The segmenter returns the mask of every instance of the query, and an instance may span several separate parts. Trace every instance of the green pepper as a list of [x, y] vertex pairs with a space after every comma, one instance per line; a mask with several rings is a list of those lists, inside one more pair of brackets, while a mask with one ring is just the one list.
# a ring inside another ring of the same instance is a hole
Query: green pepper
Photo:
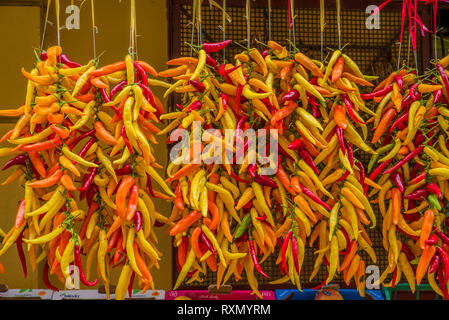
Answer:
[[394, 144], [392, 143], [386, 145], [381, 147], [376, 150], [377, 154], [374, 154], [371, 158], [367, 168], [368, 172], [370, 172], [374, 165], [377, 161], [380, 155], [388, 151], [393, 148]]
[[242, 236], [245, 231], [249, 225], [251, 221], [251, 215], [252, 214], [248, 213], [243, 217], [241, 224], [238, 227], [234, 235], [234, 239], [238, 239], [241, 235]]
[[439, 212], [442, 208], [436, 195], [434, 194], [429, 194], [427, 198], [429, 203], [431, 207], [435, 207]]

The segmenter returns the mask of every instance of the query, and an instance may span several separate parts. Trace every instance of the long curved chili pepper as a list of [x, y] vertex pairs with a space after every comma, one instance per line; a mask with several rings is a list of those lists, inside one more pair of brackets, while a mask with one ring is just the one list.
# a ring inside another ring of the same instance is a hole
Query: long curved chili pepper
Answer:
[[432, 194], [433, 194], [437, 195], [439, 199], [442, 199], [443, 195], [440, 189], [437, 184], [431, 182], [426, 184], [426, 189], [427, 193]]
[[130, 165], [131, 164], [126, 164], [126, 165], [119, 169], [114, 169], [115, 174], [118, 176], [128, 175], [132, 173], [132, 169]]
[[59, 290], [59, 289], [51, 284], [48, 277], [49, 269], [48, 261], [46, 261], [45, 265], [44, 263], [43, 274], [43, 282], [46, 287], [51, 290], [58, 292]]
[[141, 81], [141, 82], [144, 86], [148, 86], [148, 77], [146, 72], [144, 68], [139, 64], [135, 61], [134, 61], [133, 65], [137, 72]]
[[411, 152], [405, 156], [405, 157], [392, 167], [388, 169], [383, 172], [384, 174], [389, 173], [398, 169], [404, 165], [406, 163], [412, 159], [424, 149], [424, 146], [420, 145], [419, 147], [415, 147], [417, 148]]
[[68, 146], [69, 148], [69, 150], [73, 150], [74, 147], [82, 140], [87, 137], [91, 137], [94, 135], [95, 135], [96, 130], [94, 129], [92, 129], [78, 136], [72, 140]]
[[261, 175], [256, 175], [254, 179], [254, 181], [260, 184], [260, 185], [267, 186], [273, 188], [278, 188], [278, 185], [271, 179], [265, 176]]
[[443, 285], [444, 283], [445, 287], [449, 280], [449, 258], [447, 254], [440, 246], [436, 246], [436, 253], [440, 256], [442, 265], [444, 272], [444, 274]]
[[393, 90], [393, 86], [392, 84], [384, 88], [374, 92], [366, 94], [360, 94], [360, 97], [364, 100], [370, 100], [376, 97], [380, 97], [385, 95], [392, 91]]
[[343, 156], [346, 152], [344, 137], [343, 136], [343, 132], [344, 132], [343, 128], [337, 126], [336, 129], [336, 133], [339, 145], [340, 148], [343, 154]]
[[269, 278], [269, 277], [262, 269], [258, 261], [256, 251], [255, 252], [254, 240], [250, 239], [248, 241], [251, 256], [254, 266], [259, 273], [263, 276], [267, 278]]
[[300, 187], [303, 193], [308, 196], [311, 200], [319, 204], [325, 208], [330, 211], [331, 209], [331, 208], [328, 204], [323, 201], [316, 195], [310, 190], [301, 184], [299, 184]]
[[409, 262], [410, 261], [411, 261], [415, 259], [415, 256], [407, 244], [403, 244], [401, 247], [401, 251], [405, 254]]
[[133, 217], [134, 225], [137, 233], [138, 232], [139, 232], [142, 226], [142, 213], [140, 211], [136, 211]]
[[242, 183], [250, 184], [251, 182], [248, 180], [242, 178], [238, 176], [235, 172], [231, 170], [231, 176], [233, 179]]
[[449, 80], [444, 68], [439, 64], [437, 62], [436, 67], [440, 75], [443, 82], [444, 86], [446, 90], [446, 92], [449, 92]]
[[299, 150], [303, 147], [303, 143], [300, 139], [296, 139], [292, 141], [287, 147], [288, 149], [293, 150]]
[[283, 103], [287, 101], [294, 101], [299, 100], [300, 96], [298, 91], [294, 89], [293, 89], [289, 91], [288, 91], [282, 98], [281, 102]]
[[99, 191], [98, 186], [95, 184], [91, 184], [87, 190], [86, 193], [86, 200], [89, 207], [92, 205], [94, 197]]
[[214, 68], [218, 67], [217, 66], [217, 62], [208, 54], [206, 54], [206, 64]]
[[132, 153], [133, 155], [133, 150], [128, 138], [126, 134], [126, 130], [125, 125], [123, 125], [121, 130], [121, 134], [126, 146], [128, 149], [131, 155]]
[[[89, 170], [91, 172], [89, 172], [86, 180], [81, 187], [77, 189], [82, 192], [87, 190], [92, 183], [97, 172], [98, 168], [96, 167], [90, 167]], [[99, 161], [95, 161], [96, 163]]]
[[124, 80], [120, 82], [113, 87], [110, 92], [110, 98], [112, 98], [115, 94], [116, 93], [122, 90], [125, 85], [127, 85], [127, 80]]
[[71, 60], [63, 53], [60, 56], [59, 54], [60, 62], [64, 64], [65, 64], [71, 68], [74, 68], [81, 67], [81, 64], [78, 63]]
[[231, 40], [225, 40], [225, 41], [214, 43], [203, 43], [201, 46], [202, 49], [207, 53], [211, 53], [216, 52], [224, 48], [233, 41]]
[[435, 233], [442, 241], [444, 243], [447, 245], [449, 245], [449, 237], [445, 234], [439, 229], [435, 226], [434, 225], [433, 229]]
[[405, 187], [400, 173], [396, 171], [390, 175], [390, 179], [393, 183], [399, 190], [401, 194], [403, 194], [405, 189]]
[[216, 250], [214, 248], [212, 243], [211, 242], [203, 232], [202, 232], [200, 236], [201, 237], [201, 241], [205, 244], [208, 250], [211, 251], [212, 254], [217, 254]]
[[24, 278], [27, 278], [27, 269], [26, 260], [22, 245], [22, 239], [24, 230], [21, 231], [23, 232], [21, 232], [16, 240], [16, 246], [19, 257], [22, 267], [24, 275]]
[[419, 189], [409, 194], [404, 196], [404, 199], [413, 200], [421, 200], [426, 197], [427, 197], [427, 191], [424, 189]]
[[237, 86], [236, 95], [236, 104], [237, 112], [240, 112], [241, 108], [242, 94], [244, 85], [240, 84]]
[[83, 269], [81, 259], [79, 246], [77, 243], [74, 248], [74, 253], [75, 265], [78, 267], [79, 271], [80, 279], [83, 284], [87, 286], [94, 286], [97, 284], [98, 280], [98, 278], [91, 282], [87, 280]]
[[292, 231], [288, 231], [282, 243], [281, 252], [280, 251], [281, 257], [282, 266], [286, 274], [288, 274], [288, 270], [286, 262], [286, 253], [288, 246], [289, 241], [292, 235]]
[[134, 282], [135, 276], [136, 273], [133, 271], [130, 278], [127, 291], [128, 291], [129, 300], [130, 299], [132, 299], [133, 286]]
[[437, 269], [438, 278], [438, 282], [441, 292], [442, 292], [445, 299], [445, 300], [449, 300], [449, 295], [446, 284], [444, 281], [445, 276], [443, 274], [443, 267], [440, 263], [440, 265]]
[[435, 254], [432, 258], [432, 259], [429, 265], [428, 273], [431, 274], [435, 272], [439, 266], [441, 261], [441, 257], [437, 254]]
[[94, 137], [92, 137], [92, 138], [88, 140], [88, 142], [84, 145], [80, 151], [79, 150], [78, 156], [83, 157], [84, 157], [91, 146], [96, 142], [96, 138]]
[[358, 167], [360, 171], [359, 170], [360, 176], [360, 182], [363, 187], [364, 183], [365, 185], [366, 173], [365, 169], [361, 161], [358, 161], [355, 163], [357, 167]]
[[16, 156], [16, 157], [9, 160], [3, 165], [2, 170], [2, 171], [7, 169], [12, 166], [17, 165], [25, 165], [28, 158], [27, 155], [23, 154], [23, 155]]
[[409, 116], [409, 110], [408, 110], [405, 112], [395, 120], [391, 126], [390, 125], [389, 133], [392, 133], [395, 128], [402, 122], [407, 121]]

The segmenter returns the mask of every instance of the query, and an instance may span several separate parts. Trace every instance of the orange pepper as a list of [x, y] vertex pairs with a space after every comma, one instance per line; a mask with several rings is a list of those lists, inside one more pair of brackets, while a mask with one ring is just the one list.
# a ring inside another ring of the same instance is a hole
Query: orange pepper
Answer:
[[425, 242], [429, 237], [432, 230], [432, 228], [434, 220], [434, 214], [433, 210], [429, 209], [427, 209], [424, 213], [424, 217], [423, 221], [419, 238], [419, 242], [420, 248], [424, 250], [425, 246]]
[[65, 174], [60, 178], [61, 180], [61, 184], [69, 191], [73, 191], [77, 190], [77, 189], [69, 175]]
[[394, 187], [391, 191], [392, 207], [392, 223], [396, 225], [398, 224], [400, 215], [402, 200], [401, 193], [398, 188]]
[[126, 208], [126, 201], [128, 194], [128, 193], [135, 182], [134, 178], [130, 176], [125, 176], [127, 177], [123, 178], [118, 187], [116, 194], [115, 202], [116, 206], [116, 212], [117, 216], [121, 218], [125, 218]]
[[202, 253], [199, 244], [199, 238], [202, 232], [200, 227], [196, 227], [193, 231], [191, 235], [190, 240], [191, 246], [197, 258], [199, 259], [202, 257]]
[[44, 178], [46, 177], [46, 172], [44, 164], [41, 158], [40, 157], [38, 152], [32, 151], [28, 151], [29, 158], [31, 162], [39, 174]]
[[336, 105], [334, 109], [334, 120], [337, 125], [343, 129], [346, 129], [347, 127], [346, 114], [345, 108], [341, 105]]
[[204, 224], [212, 231], [216, 230], [216, 229], [218, 226], [220, 219], [220, 214], [218, 208], [215, 203], [209, 200], [208, 203], [208, 209], [212, 216], [212, 219], [208, 218], [209, 217], [203, 218], [203, 220]]
[[28, 184], [30, 187], [35, 188], [45, 188], [50, 187], [54, 185], [60, 180], [64, 173], [59, 169], [58, 169], [51, 175], [44, 179], [35, 181]]
[[376, 143], [380, 138], [386, 130], [388, 125], [395, 116], [396, 116], [397, 112], [395, 109], [391, 108], [387, 111], [386, 111], [379, 123], [373, 135], [373, 137], [371, 141], [372, 143]]
[[113, 136], [108, 132], [101, 121], [97, 121], [94, 123], [94, 127], [96, 131], [96, 134], [106, 143], [110, 145], [115, 145], [118, 143], [117, 142]]

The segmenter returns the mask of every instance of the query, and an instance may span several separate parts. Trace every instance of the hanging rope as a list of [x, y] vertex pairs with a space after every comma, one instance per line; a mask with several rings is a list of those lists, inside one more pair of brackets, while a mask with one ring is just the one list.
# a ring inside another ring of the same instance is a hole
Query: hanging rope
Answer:
[[324, 0], [320, 0], [320, 24], [321, 42], [321, 61], [323, 61], [324, 57], [324, 38], [325, 20], [325, 4]]
[[130, 48], [131, 52], [130, 53], [134, 62], [135, 58], [136, 48], [136, 13], [135, 0], [131, 0], [131, 9], [130, 28], [130, 40], [131, 44]]
[[268, 37], [269, 39], [267, 40], [271, 40], [271, 0], [268, 0]]
[[49, 11], [51, 4], [51, 0], [48, 0], [47, 3], [46, 13], [44, 25], [42, 36], [40, 48], [42, 51], [43, 47], [46, 33], [46, 29], [48, 21]]
[[202, 23], [201, 16], [202, 0], [198, 0], [197, 10], [198, 10], [197, 14], [198, 28], [198, 40], [199, 44], [202, 44]]
[[60, 7], [59, 0], [55, 0], [56, 19], [57, 23], [57, 42], [58, 46], [61, 46], [60, 39]]
[[434, 36], [434, 57], [436, 61], [438, 59], [437, 42], [437, 33], [438, 29], [437, 22], [437, 15], [438, 11], [437, 7], [438, 1], [436, 0], [434, 0], [433, 7], [433, 18]]
[[93, 45], [93, 49], [94, 59], [96, 59], [96, 36], [97, 28], [95, 24], [95, 16], [94, 11], [95, 13], [94, 6], [94, 0], [91, 0], [91, 5], [92, 23], [92, 33]]
[[406, 0], [403, 0], [402, 12], [401, 23], [401, 27], [400, 38], [398, 54], [398, 60], [397, 69], [399, 70], [401, 62], [401, 56], [402, 46], [403, 36], [405, 24], [405, 14], [407, 6], [407, 4]]
[[337, 20], [338, 42], [338, 46], [340, 50], [341, 48], [341, 5], [340, 0], [336, 0], [337, 12]]
[[292, 33], [293, 43], [296, 48], [296, 40], [295, 23], [296, 16], [295, 13], [294, 4], [294, 0], [290, 0], [290, 10], [292, 25]]
[[[222, 9], [223, 7], [222, 16], [222, 25], [223, 37], [223, 41], [227, 40], [226, 39], [226, 11], [225, 13], [226, 7], [226, 0], [223, 0], [223, 2]], [[225, 61], [226, 57], [226, 48], [223, 48], [223, 62]]]
[[250, 47], [250, 0], [246, 0], [246, 6], [245, 15], [247, 26], [247, 45], [249, 49]]

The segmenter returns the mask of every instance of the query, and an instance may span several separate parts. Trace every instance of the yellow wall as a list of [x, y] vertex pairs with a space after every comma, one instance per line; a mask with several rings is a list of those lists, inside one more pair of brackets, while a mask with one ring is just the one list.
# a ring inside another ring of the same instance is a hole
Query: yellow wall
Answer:
[[[18, 9], [0, 6], [0, 26], [3, 49], [1, 54], [2, 72], [0, 79], [0, 94], [2, 98], [0, 108], [13, 108], [23, 104], [26, 82], [20, 73], [20, 68], [31, 69], [34, 59], [32, 48], [40, 46], [40, 30], [35, 28], [39, 25], [39, 8], [25, 7], [20, 8], [20, 17]], [[129, 33], [130, 17], [130, 0], [95, 0], [95, 20], [98, 30], [96, 37], [96, 51], [98, 56], [101, 52], [100, 65], [111, 63], [124, 58], [130, 45]], [[138, 44], [138, 59], [146, 61], [159, 70], [164, 70], [167, 58], [167, 35], [166, 4], [165, 0], [136, 0]], [[81, 8], [80, 30], [61, 30], [60, 36], [62, 49], [71, 59], [80, 63], [87, 63], [93, 56], [93, 48], [91, 18], [90, 0], [86, 0]], [[23, 279], [15, 248], [12, 248], [0, 261], [5, 265], [6, 275], [0, 275], [0, 282], [7, 283], [10, 288], [44, 287], [40, 276], [33, 275], [27, 279]], [[159, 238], [158, 249], [164, 253], [160, 265], [160, 269], [152, 271], [157, 288], [169, 290], [172, 282], [172, 250], [170, 238], [162, 232], [166, 228], [160, 228], [157, 234]], [[0, 187], [0, 200], [2, 204], [0, 211], [0, 225], [6, 232], [12, 224], [18, 203], [24, 190], [15, 184], [12, 186]], [[54, 25], [48, 25], [44, 47], [57, 44], [55, 11], [52, 4], [49, 19]], [[162, 137], [155, 153], [161, 166], [166, 164], [167, 153], [164, 136]], [[163, 201], [157, 201], [157, 207], [162, 214], [168, 215], [170, 211], [170, 204]], [[65, 9], [72, 1], [68, 0], [61, 0], [61, 24], [65, 23], [66, 16]], [[0, 135], [10, 128], [12, 124], [0, 124]], [[1, 182], [11, 171], [0, 173]], [[112, 273], [112, 284], [117, 278], [117, 272]], [[51, 277], [52, 282], [60, 286], [56, 278]], [[162, 98], [161, 91], [155, 90], [155, 94]], [[79, 4], [83, 1], [73, 0], [73, 4]]]

